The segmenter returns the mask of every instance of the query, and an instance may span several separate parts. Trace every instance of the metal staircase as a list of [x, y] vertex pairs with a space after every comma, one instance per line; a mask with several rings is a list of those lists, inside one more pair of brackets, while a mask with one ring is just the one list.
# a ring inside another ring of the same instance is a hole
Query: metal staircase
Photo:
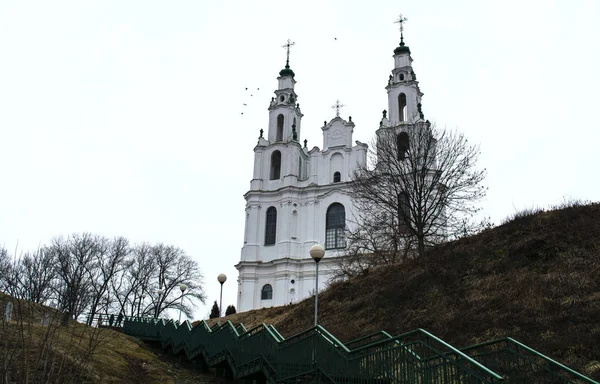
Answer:
[[382, 331], [343, 344], [320, 325], [286, 339], [271, 325], [264, 324], [248, 330], [241, 324], [236, 327], [229, 321], [220, 326], [209, 327], [204, 320], [194, 327], [187, 321], [181, 324], [163, 319], [125, 318], [123, 332], [147, 341], [160, 342], [163, 348], [170, 350], [174, 354], [184, 354], [187, 359], [198, 362], [201, 367], [215, 367], [235, 379], [274, 383], [341, 383], [345, 384], [432, 383], [598, 383], [541, 354], [511, 338], [505, 338], [458, 349], [421, 328], [398, 336], [392, 336]]

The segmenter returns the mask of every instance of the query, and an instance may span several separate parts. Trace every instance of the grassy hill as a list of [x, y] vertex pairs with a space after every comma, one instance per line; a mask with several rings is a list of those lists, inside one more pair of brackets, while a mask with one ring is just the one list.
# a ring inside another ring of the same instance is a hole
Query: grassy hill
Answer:
[[[66, 327], [59, 326], [61, 315], [50, 308], [24, 301], [20, 301], [0, 293], [0, 307], [2, 311], [0, 322], [0, 377], [11, 383], [37, 383], [41, 382], [64, 383], [142, 383], [146, 384], [171, 383], [175, 384], [220, 382], [223, 380], [208, 374], [194, 373], [172, 358], [157, 351], [152, 352], [141, 341], [113, 330], [88, 327], [73, 321]], [[3, 318], [5, 305], [10, 300], [14, 306], [12, 322], [6, 323]], [[48, 326], [43, 326], [40, 321], [45, 313], [51, 315]]]
[[[344, 342], [382, 329], [392, 334], [399, 334], [419, 327], [427, 330], [456, 346], [464, 346], [504, 336], [513, 337], [558, 361], [595, 379], [600, 379], [600, 203], [545, 212], [517, 214], [512, 221], [474, 236], [445, 244], [431, 251], [425, 259], [373, 270], [367, 275], [334, 284], [319, 296], [319, 323]], [[236, 324], [242, 322], [249, 328], [262, 322], [273, 324], [286, 338], [313, 325], [314, 298], [292, 305], [245, 312], [227, 317]]]

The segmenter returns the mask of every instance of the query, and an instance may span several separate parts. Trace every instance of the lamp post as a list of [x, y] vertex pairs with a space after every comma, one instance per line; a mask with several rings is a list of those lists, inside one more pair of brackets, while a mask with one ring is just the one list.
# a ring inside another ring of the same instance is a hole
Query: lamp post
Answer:
[[181, 306], [179, 318], [179, 324], [181, 324], [181, 316], [183, 308], [183, 295], [187, 287], [186, 285], [182, 283], [179, 287], [181, 291]]
[[227, 279], [226, 275], [222, 273], [220, 274], [219, 274], [217, 278], [221, 286], [220, 293], [219, 315], [218, 322], [219, 327], [221, 324], [220, 320], [221, 316], [222, 308], [222, 295], [223, 285]]
[[317, 327], [318, 305], [318, 264], [325, 255], [325, 250], [320, 244], [316, 244], [311, 247], [309, 252], [311, 257], [312, 257], [316, 264], [315, 287], [315, 309], [314, 307], [315, 315], [314, 326]]
[[163, 290], [159, 288], [159, 289], [156, 290], [157, 296], [157, 301], [155, 309], [155, 318], [158, 318], [160, 310], [161, 298], [161, 296], [163, 292]]

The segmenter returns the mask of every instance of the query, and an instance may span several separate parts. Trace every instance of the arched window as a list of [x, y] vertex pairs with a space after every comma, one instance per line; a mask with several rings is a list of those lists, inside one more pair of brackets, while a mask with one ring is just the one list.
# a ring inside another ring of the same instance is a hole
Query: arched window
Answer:
[[345, 239], [345, 209], [343, 205], [339, 203], [334, 203], [329, 206], [326, 215], [326, 231], [325, 248], [328, 249], [344, 248], [346, 246]]
[[280, 179], [281, 161], [281, 152], [277, 150], [272, 153], [271, 157], [270, 172], [270, 180], [275, 180]]
[[284, 139], [283, 138], [284, 116], [281, 114], [279, 114], [277, 118], [277, 124], [276, 137], [276, 141], [281, 141]]
[[400, 93], [398, 97], [398, 101], [399, 121], [402, 121], [400, 122], [406, 121], [407, 116], [406, 115], [406, 96], [404, 93]]
[[342, 154], [338, 152], [333, 154], [332, 155], [330, 159], [330, 171], [333, 178], [333, 182], [340, 182], [341, 180], [341, 171], [344, 170], [344, 158]]
[[261, 300], [272, 300], [273, 290], [271, 285], [269, 284], [267, 284], [263, 286], [261, 290]]
[[274, 245], [276, 240], [277, 215], [276, 207], [269, 207], [266, 212], [265, 238], [265, 245]]
[[409, 137], [407, 133], [406, 132], [402, 132], [397, 135], [396, 140], [397, 148], [398, 160], [404, 160], [406, 157], [406, 152], [408, 151], [409, 147]]

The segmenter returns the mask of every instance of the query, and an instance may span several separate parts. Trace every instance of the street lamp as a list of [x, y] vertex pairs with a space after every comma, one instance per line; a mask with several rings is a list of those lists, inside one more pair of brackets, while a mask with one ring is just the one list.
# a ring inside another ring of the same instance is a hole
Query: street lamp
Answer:
[[221, 286], [220, 293], [220, 298], [219, 313], [218, 324], [220, 327], [221, 323], [220, 320], [221, 316], [222, 306], [222, 295], [223, 285], [227, 279], [226, 275], [222, 273], [220, 274], [219, 274], [217, 278]]
[[315, 315], [314, 326], [317, 327], [318, 299], [318, 264], [325, 255], [325, 250], [320, 244], [316, 244], [311, 247], [309, 252], [311, 257], [312, 257], [316, 264], [315, 287]]
[[160, 309], [161, 299], [160, 299], [163, 292], [163, 289], [160, 289], [160, 288], [156, 290], [157, 296], [157, 301], [155, 309], [155, 318], [158, 318], [159, 313]]
[[181, 306], [179, 318], [179, 324], [181, 324], [181, 316], [183, 308], [183, 295], [187, 287], [185, 284], [181, 283], [179, 287], [181, 291]]

